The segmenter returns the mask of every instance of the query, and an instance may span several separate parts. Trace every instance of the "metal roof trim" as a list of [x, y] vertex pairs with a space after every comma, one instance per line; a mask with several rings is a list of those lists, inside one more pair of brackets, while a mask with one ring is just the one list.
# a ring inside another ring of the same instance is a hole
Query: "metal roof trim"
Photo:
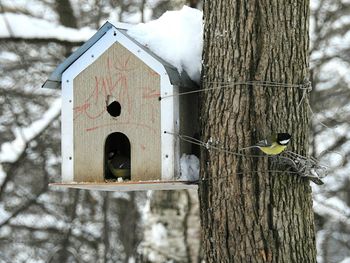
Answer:
[[93, 36], [74, 52], [60, 64], [57, 67], [52, 73], [42, 86], [42, 88], [47, 88], [56, 89], [60, 88], [61, 79], [62, 77], [62, 73], [83, 54], [92, 46], [109, 30], [113, 27], [114, 27], [111, 23], [107, 22], [93, 35]]
[[101, 38], [108, 31], [112, 28], [114, 28], [128, 38], [135, 44], [141, 48], [145, 51], [151, 56], [155, 59], [159, 61], [164, 67], [169, 77], [170, 81], [172, 85], [191, 87], [195, 87], [197, 85], [190, 79], [185, 71], [180, 73], [177, 68], [172, 65], [157, 55], [148, 48], [138, 42], [129, 35], [127, 33], [127, 29], [132, 25], [120, 24], [120, 27], [117, 27], [107, 21], [93, 36], [74, 52], [60, 64], [57, 67], [50, 76], [45, 82], [42, 86], [42, 88], [59, 89], [61, 85], [61, 80], [63, 72], [71, 65]]

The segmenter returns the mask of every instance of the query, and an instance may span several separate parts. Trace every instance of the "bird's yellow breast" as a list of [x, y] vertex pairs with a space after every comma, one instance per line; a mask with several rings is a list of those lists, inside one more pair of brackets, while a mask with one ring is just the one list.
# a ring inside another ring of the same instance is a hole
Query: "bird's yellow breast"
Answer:
[[263, 152], [269, 155], [275, 155], [279, 154], [285, 150], [287, 146], [288, 145], [280, 145], [277, 143], [272, 143], [272, 145], [268, 147], [259, 147]]

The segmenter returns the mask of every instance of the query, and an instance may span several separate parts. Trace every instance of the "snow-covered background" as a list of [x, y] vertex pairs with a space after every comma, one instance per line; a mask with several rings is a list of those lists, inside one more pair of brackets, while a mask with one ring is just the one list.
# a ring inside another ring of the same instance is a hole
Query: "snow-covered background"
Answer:
[[[145, 258], [156, 263], [174, 260], [181, 262], [196, 261], [199, 256], [198, 234], [199, 226], [196, 195], [188, 191], [148, 193], [105, 193], [90, 191], [47, 188], [48, 181], [57, 181], [60, 173], [60, 107], [59, 92], [39, 88], [48, 76], [59, 63], [93, 34], [105, 21], [137, 23], [150, 21], [160, 17], [167, 10], [182, 10], [178, 12], [168, 12], [156, 22], [136, 25], [128, 32], [180, 70], [185, 70], [193, 80], [199, 81], [201, 57], [201, 11], [182, 8], [185, 3], [201, 6], [200, 1], [165, 0], [0, 0], [0, 262], [75, 262], [135, 262]], [[318, 262], [350, 262], [350, 93], [350, 3], [346, 0], [311, 0], [311, 68], [313, 87], [311, 105], [314, 111], [310, 140], [311, 152], [330, 166], [330, 174], [325, 180], [325, 186], [314, 186], [314, 206], [317, 230]], [[197, 178], [198, 160], [190, 156], [182, 156], [182, 174]], [[174, 253], [164, 254], [167, 244]], [[159, 36], [168, 36], [164, 40]]]

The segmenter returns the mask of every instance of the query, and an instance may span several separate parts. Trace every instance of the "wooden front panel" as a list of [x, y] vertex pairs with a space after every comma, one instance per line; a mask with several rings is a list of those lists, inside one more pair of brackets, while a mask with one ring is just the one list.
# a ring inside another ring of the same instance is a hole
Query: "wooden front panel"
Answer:
[[[131, 181], [161, 179], [160, 108], [159, 96], [160, 92], [160, 76], [120, 44], [115, 43], [101, 56], [74, 79], [74, 118], [73, 122], [74, 128], [74, 180], [78, 182], [100, 182], [104, 180], [104, 147], [107, 136], [114, 132], [124, 133], [130, 141], [131, 147]], [[106, 110], [106, 100], [109, 95], [121, 104], [121, 115], [113, 118]]]

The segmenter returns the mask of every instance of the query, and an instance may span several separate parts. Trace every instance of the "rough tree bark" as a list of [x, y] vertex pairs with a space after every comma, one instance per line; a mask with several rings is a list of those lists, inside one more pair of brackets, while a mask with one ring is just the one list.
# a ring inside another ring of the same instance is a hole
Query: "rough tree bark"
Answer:
[[[261, 158], [241, 157], [212, 150], [203, 150], [201, 167], [202, 179], [199, 190], [201, 210], [202, 238], [207, 262], [316, 262], [314, 223], [312, 207], [311, 190], [308, 181], [294, 175], [286, 173], [267, 172], [271, 167], [271, 161], [268, 157]], [[220, 85], [214, 83], [253, 80], [300, 84], [308, 75], [308, 38], [309, 0], [274, 1], [262, 0], [241, 1], [237, 0], [212, 0], [204, 2], [204, 17], [203, 88], [210, 88]], [[203, 140], [212, 142], [236, 152], [243, 147], [251, 145], [271, 132], [290, 132], [293, 137], [289, 150], [305, 155], [307, 151], [308, 123], [309, 118], [306, 106], [306, 100], [298, 107], [304, 91], [294, 88], [266, 87], [247, 85], [240, 85], [230, 89], [209, 90], [203, 93], [201, 100], [201, 125]], [[259, 153], [253, 150], [244, 153]]]

